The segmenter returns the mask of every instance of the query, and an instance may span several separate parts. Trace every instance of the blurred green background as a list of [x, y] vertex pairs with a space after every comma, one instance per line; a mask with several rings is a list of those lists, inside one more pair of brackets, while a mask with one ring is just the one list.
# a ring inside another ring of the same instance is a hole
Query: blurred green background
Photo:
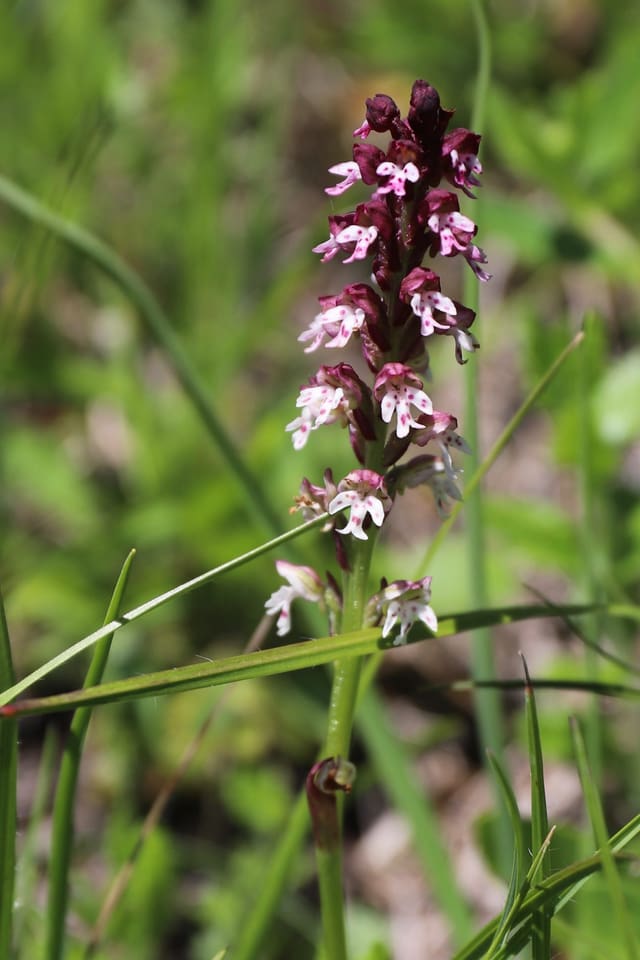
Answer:
[[[105, 240], [144, 278], [163, 305], [211, 400], [286, 527], [293, 523], [287, 512], [303, 474], [317, 482], [328, 464], [338, 476], [353, 466], [347, 442], [335, 429], [317, 432], [303, 454], [294, 454], [283, 426], [292, 418], [298, 387], [317, 367], [295, 339], [315, 313], [316, 298], [360, 277], [337, 264], [320, 265], [310, 248], [326, 236], [328, 166], [350, 157], [351, 131], [362, 121], [364, 97], [387, 91], [405, 112], [411, 83], [420, 75], [435, 85], [460, 126], [469, 124], [478, 48], [470, 6], [445, 0], [308, 0], [90, 0], [6, 0], [0, 8], [0, 172]], [[582, 597], [594, 581], [611, 596], [637, 598], [640, 554], [640, 348], [638, 344], [640, 163], [640, 7], [620, 0], [497, 0], [489, 5], [494, 69], [480, 157], [486, 169], [480, 201], [463, 207], [476, 220], [494, 279], [483, 290], [479, 323], [480, 423], [486, 451], [528, 391], [592, 310], [585, 362], [567, 367], [487, 479], [490, 600], [495, 604], [527, 597], [520, 584], [532, 582], [556, 600]], [[267, 537], [174, 378], [166, 358], [121, 293], [92, 264], [0, 203], [0, 569], [18, 672], [23, 674], [100, 624], [120, 564], [132, 545], [138, 549], [128, 600], [129, 607], [261, 543]], [[324, 675], [251, 684], [234, 692], [151, 845], [105, 956], [209, 958], [230, 936], [323, 731]], [[99, 710], [93, 726], [81, 819], [78, 875], [96, 879], [78, 890], [74, 910], [79, 931], [95, 914], [98, 892], [130, 844], [136, 824], [212, 701], [210, 693]], [[108, 675], [130, 675], [241, 650], [262, 615], [263, 600], [278, 584], [268, 557], [134, 625], [116, 637]], [[428, 497], [407, 497], [376, 561], [376, 573], [410, 577], [438, 523]], [[434, 564], [434, 603], [439, 612], [468, 607], [463, 527], [448, 540]], [[269, 955], [310, 956], [308, 906], [303, 889], [286, 907]], [[460, 415], [463, 369], [435, 348], [433, 402]], [[638, 800], [638, 762], [614, 735], [611, 757], [621, 796]], [[85, 665], [77, 660], [40, 689], [66, 689], [81, 683]], [[328, 547], [314, 535], [299, 548], [321, 570], [332, 561]], [[447, 278], [447, 293], [461, 296], [458, 272]], [[41, 726], [25, 727], [25, 742], [38, 743]], [[632, 657], [633, 636], [614, 637]], [[91, 835], [107, 823], [104, 844]], [[585, 509], [591, 536], [585, 550]]]

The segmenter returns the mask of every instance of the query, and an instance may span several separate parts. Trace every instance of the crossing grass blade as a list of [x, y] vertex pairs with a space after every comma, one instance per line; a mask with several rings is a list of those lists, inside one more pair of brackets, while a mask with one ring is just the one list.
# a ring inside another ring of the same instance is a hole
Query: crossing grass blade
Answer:
[[501, 944], [509, 928], [512, 911], [518, 900], [518, 894], [521, 889], [525, 875], [525, 849], [524, 830], [516, 799], [507, 775], [498, 759], [491, 751], [487, 751], [487, 757], [489, 765], [494, 775], [504, 803], [511, 825], [513, 837], [513, 859], [511, 875], [504, 909], [488, 951], [488, 955]]
[[[543, 755], [534, 693], [525, 659], [522, 657], [523, 667], [525, 675], [525, 716], [528, 740], [531, 786], [531, 846], [536, 855], [548, 847], [549, 828], [544, 777]], [[534, 917], [532, 932], [532, 960], [549, 960], [551, 946], [551, 916], [547, 909], [541, 909]], [[544, 854], [539, 857], [539, 868], [543, 879], [549, 874], [548, 859]]]
[[[73, 819], [77, 781], [84, 743], [91, 715], [91, 707], [84, 707], [76, 710], [72, 720], [62, 760], [54, 804], [52, 831], [52, 848], [49, 874], [50, 878], [46, 922], [46, 960], [59, 960], [63, 953], [65, 925], [68, 899], [68, 877], [73, 845]], [[85, 680], [84, 689], [100, 683], [108, 660], [112, 637], [106, 636], [96, 644]], [[109, 622], [116, 618], [120, 610], [135, 553], [133, 549], [125, 560], [117, 581], [106, 613], [105, 622]]]
[[111, 636], [128, 624], [134, 622], [171, 601], [183, 596], [212, 582], [223, 574], [237, 568], [299, 536], [326, 520], [326, 513], [322, 515], [287, 532], [261, 545], [254, 549], [173, 588], [143, 603], [101, 627], [68, 648], [64, 651], [0, 694], [0, 706], [6, 704], [33, 684], [67, 662], [75, 656], [88, 649], [105, 638]]
[[[379, 628], [370, 628], [339, 635], [320, 638], [260, 651], [148, 674], [48, 697], [23, 700], [0, 708], [0, 717], [19, 716], [74, 709], [78, 707], [186, 691], [258, 677], [270, 676], [317, 666], [340, 657], [360, 656], [391, 648], [394, 644], [391, 638], [383, 639]], [[438, 637], [442, 638], [475, 629], [479, 626], [495, 626], [552, 615], [545, 605], [523, 605], [446, 615], [439, 619]], [[82, 641], [100, 639], [111, 632], [115, 623], [119, 628], [127, 622], [126, 615]], [[416, 625], [409, 635], [410, 643], [433, 636], [423, 625]], [[591, 605], [575, 605], [563, 609], [573, 615], [592, 613], [595, 608]], [[6, 704], [9, 692], [14, 695], [22, 685], [17, 684], [3, 695]]]
[[[548, 879], [542, 881], [528, 893], [519, 910], [519, 920], [522, 925], [517, 936], [510, 938], [508, 952], [500, 954], [499, 959], [516, 954], [525, 946], [529, 938], [532, 920], [536, 912], [544, 906], [556, 914], [562, 910], [566, 904], [573, 900], [580, 889], [589, 878], [602, 867], [601, 854], [597, 853], [592, 856], [553, 873]], [[461, 950], [457, 952], [450, 960], [483, 960], [502, 917], [498, 917], [491, 921]], [[621, 858], [623, 849], [640, 835], [640, 814], [638, 814], [616, 833], [609, 841], [610, 850]]]
[[617, 925], [621, 932], [628, 960], [638, 960], [639, 952], [635, 933], [626, 904], [618, 868], [607, 833], [604, 815], [600, 798], [589, 764], [583, 735], [577, 719], [571, 717], [570, 724], [573, 744], [583, 791], [596, 842], [599, 848], [603, 870]]
[[[9, 956], [11, 952], [12, 932], [12, 912], [14, 896], [16, 816], [17, 752], [17, 726], [15, 721], [10, 720], [6, 723], [0, 723], [0, 769], [2, 773], [0, 780], [0, 888], [2, 892], [0, 899], [0, 956]], [[11, 687], [15, 681], [9, 634], [2, 597], [0, 592], [0, 689]]]

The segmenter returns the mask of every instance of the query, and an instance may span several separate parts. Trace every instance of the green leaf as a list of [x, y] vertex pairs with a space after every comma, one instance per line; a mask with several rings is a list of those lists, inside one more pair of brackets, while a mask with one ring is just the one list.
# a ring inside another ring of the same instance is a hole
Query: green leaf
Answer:
[[[525, 689], [525, 712], [527, 724], [531, 785], [531, 843], [534, 854], [539, 861], [543, 880], [548, 874], [548, 860], [542, 853], [548, 845], [549, 828], [544, 779], [544, 771], [542, 751], [535, 698], [526, 662], [522, 657], [526, 680]], [[532, 933], [532, 960], [548, 960], [550, 952], [550, 914], [544, 909], [534, 915]]]
[[608, 836], [601, 801], [589, 765], [583, 736], [578, 721], [572, 717], [571, 724], [572, 735], [581, 782], [595, 838], [600, 850], [603, 870], [617, 925], [621, 931], [626, 948], [627, 960], [638, 960], [639, 953], [634, 929], [626, 905], [618, 869]]
[[[10, 956], [12, 940], [12, 914], [14, 899], [15, 863], [17, 759], [17, 723], [11, 720], [7, 723], [0, 723], [0, 769], [2, 773], [0, 780], [0, 889], [3, 893], [0, 897], [0, 956]], [[10, 687], [15, 681], [9, 634], [2, 596], [0, 592], [0, 689]]]
[[[260, 676], [268, 676], [313, 667], [341, 657], [357, 657], [393, 647], [393, 639], [382, 639], [379, 628], [369, 628], [346, 634], [321, 638], [208, 662], [157, 672], [100, 685], [96, 687], [48, 697], [20, 701], [15, 705], [0, 707], [1, 716], [27, 715], [72, 709], [90, 704], [107, 703], [219, 685]], [[446, 615], [439, 620], [438, 638], [483, 627], [511, 623], [533, 618], [552, 616], [547, 606], [525, 605]], [[80, 642], [86, 647], [123, 626], [127, 621], [127, 614], [119, 620], [113, 621]], [[594, 612], [598, 607], [591, 605], [561, 607], [563, 612], [576, 615]], [[410, 642], [416, 642], [432, 635], [419, 624], [410, 632]], [[4, 693], [5, 703], [27, 684], [23, 681]]]

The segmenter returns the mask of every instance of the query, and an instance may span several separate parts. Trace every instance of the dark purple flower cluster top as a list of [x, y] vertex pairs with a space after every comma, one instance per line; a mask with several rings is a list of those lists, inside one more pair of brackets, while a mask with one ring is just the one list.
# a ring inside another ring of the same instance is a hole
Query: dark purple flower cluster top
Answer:
[[[481, 136], [461, 127], [446, 132], [454, 112], [443, 108], [437, 91], [424, 80], [413, 84], [408, 115], [403, 119], [393, 98], [380, 93], [367, 101], [366, 119], [354, 133], [353, 159], [329, 168], [341, 180], [325, 192], [337, 198], [359, 182], [373, 189], [369, 198], [350, 212], [329, 216], [329, 238], [314, 248], [326, 262], [339, 255], [345, 264], [366, 260], [371, 261], [371, 283], [350, 283], [339, 293], [320, 297], [320, 310], [299, 338], [308, 354], [321, 348], [332, 351], [357, 344], [373, 379], [367, 384], [348, 362], [322, 365], [302, 388], [296, 403], [300, 413], [288, 426], [296, 450], [302, 449], [313, 430], [336, 422], [346, 427], [359, 467], [336, 484], [327, 470], [322, 487], [305, 480], [296, 504], [308, 516], [328, 512], [334, 532], [366, 540], [371, 525], [381, 526], [398, 492], [425, 482], [433, 491], [439, 511], [446, 512], [448, 498], [461, 499], [451, 449], [468, 451], [453, 414], [435, 409], [421, 379], [429, 376], [429, 338], [436, 336], [452, 337], [458, 362], [479, 347], [471, 331], [475, 313], [442, 292], [439, 274], [424, 263], [436, 264], [438, 257], [462, 257], [480, 280], [487, 281], [485, 252], [475, 244], [476, 224], [460, 212], [458, 190], [471, 199], [482, 169], [477, 156]], [[403, 640], [410, 625], [401, 610], [389, 626], [389, 611], [418, 606], [414, 615], [434, 628], [435, 616], [419, 612], [428, 600], [430, 578], [415, 582], [396, 581], [376, 596], [378, 623], [386, 616], [385, 631], [400, 621]], [[338, 559], [343, 569], [349, 570], [349, 550], [338, 535]], [[367, 141], [371, 132], [390, 135], [386, 150]], [[430, 449], [411, 459], [401, 461], [412, 443]], [[272, 612], [280, 610], [279, 632], [286, 632], [282, 614], [286, 608], [270, 601]], [[332, 582], [330, 608], [339, 608], [339, 598]], [[290, 595], [310, 598], [308, 581], [303, 592]], [[295, 590], [290, 576], [283, 574], [290, 584], [280, 591]], [[341, 520], [344, 508], [351, 509], [346, 523]], [[416, 590], [424, 603], [416, 603]]]

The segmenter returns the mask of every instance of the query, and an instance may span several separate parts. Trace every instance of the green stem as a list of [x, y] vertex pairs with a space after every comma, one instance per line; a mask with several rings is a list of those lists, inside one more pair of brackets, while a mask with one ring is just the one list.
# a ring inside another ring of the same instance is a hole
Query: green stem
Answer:
[[[83, 747], [92, 711], [92, 707], [83, 707], [74, 713], [62, 760], [54, 804], [53, 817], [49, 893], [47, 907], [45, 957], [49, 960], [58, 960], [62, 957], [69, 889], [68, 878], [73, 842], [73, 820], [77, 782]], [[85, 688], [100, 683], [109, 656], [112, 634], [97, 642], [84, 684]], [[105, 623], [112, 621], [119, 613], [122, 598], [135, 552], [132, 550], [124, 562], [107, 611]]]
[[31, 221], [47, 229], [92, 261], [118, 285], [140, 314], [152, 336], [165, 352], [178, 380], [224, 460], [236, 478], [245, 498], [247, 509], [262, 528], [271, 533], [281, 533], [282, 525], [253, 473], [249, 470], [209, 401], [209, 391], [196, 374], [164, 311], [146, 284], [112, 249], [88, 231], [56, 214], [35, 198], [4, 177], [0, 175], [0, 197], [13, 209]]
[[[2, 772], [0, 781], [0, 957], [11, 957], [13, 908], [14, 901], [15, 865], [17, 758], [17, 723], [14, 719], [0, 722], [0, 768]], [[0, 592], [0, 689], [11, 686], [15, 679], [8, 628], [5, 616], [2, 594]]]
[[[326, 955], [333, 960], [347, 960], [342, 881], [342, 844], [341, 833], [342, 797], [336, 797], [339, 825], [336, 843], [324, 848], [316, 847], [316, 855], [321, 907], [324, 944]], [[333, 680], [328, 717], [328, 729], [324, 752], [326, 757], [348, 758], [362, 664], [362, 657], [336, 660], [333, 666]], [[350, 573], [345, 575], [342, 627], [343, 631], [357, 630], [362, 627], [375, 534], [371, 529], [367, 541], [353, 540]]]

